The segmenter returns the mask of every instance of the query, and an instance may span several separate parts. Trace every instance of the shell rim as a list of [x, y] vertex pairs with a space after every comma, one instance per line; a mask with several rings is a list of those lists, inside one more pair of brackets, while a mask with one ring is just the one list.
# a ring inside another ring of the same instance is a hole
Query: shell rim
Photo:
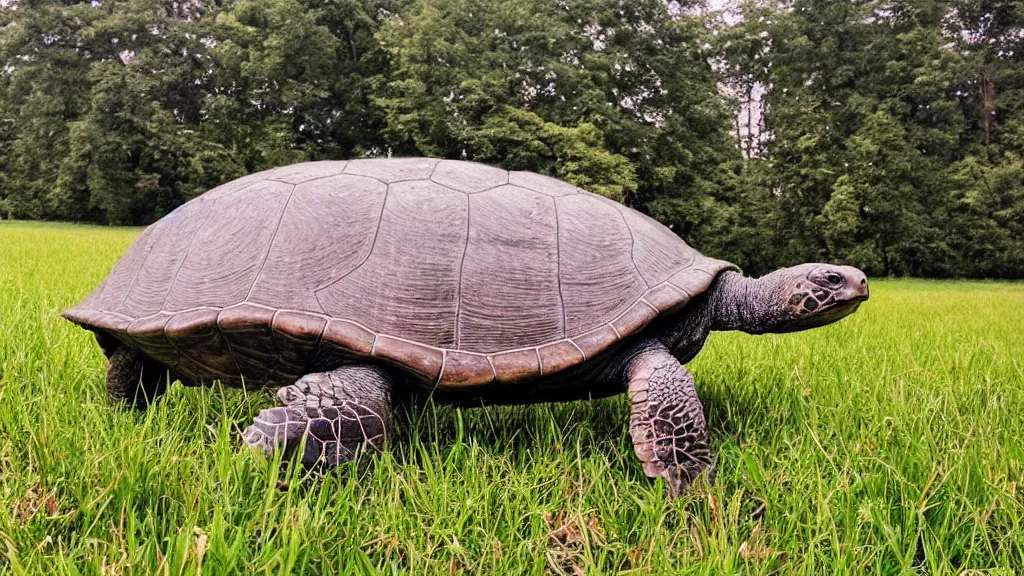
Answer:
[[[285, 309], [244, 301], [225, 307], [201, 306], [169, 313], [163, 311], [136, 318], [117, 312], [77, 306], [64, 310], [60, 316], [87, 329], [103, 331], [132, 347], [132, 324], [164, 318], [164, 329], [177, 316], [208, 310], [217, 312], [217, 324], [222, 313], [246, 306], [275, 312], [269, 328], [299, 339], [308, 336], [273, 325], [282, 312], [324, 324], [317, 341], [333, 343], [361, 357], [380, 360], [412, 372], [440, 389], [460, 389], [554, 374], [591, 359], [614, 344], [640, 332], [657, 318], [680, 310], [694, 297], [707, 290], [719, 274], [727, 270], [739, 271], [736, 266], [728, 262], [706, 257], [697, 252], [697, 257], [686, 267], [677, 271], [666, 280], [648, 289], [624, 311], [608, 322], [578, 334], [535, 345], [491, 352], [486, 354], [432, 346], [395, 335], [378, 332], [353, 320], [302, 310]], [[373, 336], [367, 354], [367, 343], [330, 333], [327, 329], [331, 324], [346, 325]], [[495, 364], [497, 358], [532, 353], [536, 355], [536, 363], [529, 367], [525, 361]], [[198, 327], [209, 327], [201, 323]]]

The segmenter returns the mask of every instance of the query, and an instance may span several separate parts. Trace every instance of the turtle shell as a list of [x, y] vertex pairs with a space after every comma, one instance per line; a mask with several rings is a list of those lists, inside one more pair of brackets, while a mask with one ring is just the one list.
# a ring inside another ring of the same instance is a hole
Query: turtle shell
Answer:
[[223, 185], [191, 200], [144, 230], [94, 293], [62, 316], [98, 333], [110, 335], [167, 366], [186, 382], [220, 379], [227, 385], [287, 383], [312, 370], [330, 368], [354, 357], [377, 359], [399, 366], [442, 389], [484, 385], [552, 374], [586, 361], [707, 289], [718, 273], [732, 265], [702, 256], [664, 226], [632, 209], [559, 180], [529, 172], [513, 172], [469, 162], [415, 158], [302, 163], [253, 174]]

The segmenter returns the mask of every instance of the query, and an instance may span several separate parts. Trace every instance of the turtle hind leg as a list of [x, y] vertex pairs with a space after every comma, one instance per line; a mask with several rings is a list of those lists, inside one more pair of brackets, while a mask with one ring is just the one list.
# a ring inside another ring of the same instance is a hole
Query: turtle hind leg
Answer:
[[109, 397], [116, 402], [124, 403], [138, 410], [144, 410], [161, 395], [166, 391], [168, 381], [167, 368], [128, 346], [122, 344], [109, 355], [106, 379], [106, 387]]
[[302, 448], [301, 461], [308, 467], [319, 466], [330, 468], [354, 459], [360, 449], [381, 450], [393, 434], [392, 395], [393, 380], [386, 371], [374, 365], [350, 365], [328, 372], [307, 374], [294, 384], [278, 390], [278, 397], [284, 405], [263, 410], [243, 433], [243, 439], [249, 446], [261, 448], [267, 455], [279, 448], [283, 450], [286, 457]]

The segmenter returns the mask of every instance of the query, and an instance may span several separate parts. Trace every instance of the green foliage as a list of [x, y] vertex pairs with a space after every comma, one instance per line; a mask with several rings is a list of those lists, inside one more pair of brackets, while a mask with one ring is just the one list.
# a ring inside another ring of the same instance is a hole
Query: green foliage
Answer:
[[366, 14], [375, 4], [358, 5], [359, 11], [333, 2], [321, 9], [295, 0], [171, 3], [160, 0], [115, 0], [99, 3], [66, 3], [43, 0], [0, 9], [8, 25], [0, 29], [1, 89], [0, 165], [4, 168], [0, 206], [4, 217], [95, 221], [107, 223], [149, 223], [209, 188], [249, 172], [313, 158], [349, 156], [378, 146], [374, 130], [378, 128], [367, 92], [371, 76], [381, 70], [381, 55], [372, 36], [377, 24]]
[[589, 190], [619, 201], [637, 189], [635, 168], [625, 157], [607, 151], [602, 133], [595, 125], [586, 123], [573, 127], [564, 127], [545, 121], [533, 112], [506, 106], [484, 117], [482, 126], [468, 134], [467, 142], [477, 151], [476, 160], [501, 165], [510, 169], [546, 172]]
[[733, 154], [726, 135], [727, 120], [715, 89], [715, 77], [698, 49], [705, 30], [689, 19], [673, 19], [661, 1], [649, 0], [624, 5], [618, 2], [572, 2], [560, 4], [537, 0], [512, 3], [418, 0], [404, 13], [387, 21], [378, 35], [392, 59], [393, 70], [376, 101], [386, 115], [388, 144], [395, 152], [470, 159], [556, 175], [605, 195], [642, 207], [661, 195], [684, 196], [696, 203], [715, 196], [716, 166]]
[[953, 253], [960, 257], [956, 264], [966, 275], [996, 277], [1016, 277], [1016, 272], [1024, 268], [1024, 162], [1019, 156], [1008, 155], [996, 164], [971, 156], [951, 167], [950, 227], [953, 234], [949, 240]]
[[[724, 59], [723, 76], [742, 101], [755, 83], [765, 89], [762, 140], [740, 140], [752, 163], [759, 164], [778, 211], [774, 264], [811, 260], [838, 260], [862, 267], [871, 275], [1024, 277], [1024, 269], [1012, 255], [1019, 233], [1016, 223], [1002, 215], [1021, 212], [1014, 162], [1023, 153], [1018, 135], [1022, 121], [1020, 89], [1024, 84], [1024, 13], [1005, 2], [974, 3], [937, 0], [838, 2], [799, 0], [795, 2], [746, 2], [741, 5], [742, 21], [734, 26], [720, 24], [716, 50]], [[984, 212], [961, 199], [980, 196], [981, 188], [998, 208]], [[1000, 181], [998, 192], [985, 186], [985, 175]]]
[[736, 0], [730, 19], [700, 10], [697, 2], [590, 0], [496, 2], [462, 0], [204, 0], [182, 4], [163, 0], [112, 0], [94, 3], [35, 0], [0, 6], [0, 217], [146, 224], [213, 186], [250, 172], [306, 160], [413, 154], [465, 159], [550, 174], [647, 212], [709, 255], [730, 259], [753, 275], [800, 261], [838, 261], [860, 266], [872, 275], [1021, 278], [1021, 164], [1024, 147], [1024, 11], [1011, 0], [855, 0]]

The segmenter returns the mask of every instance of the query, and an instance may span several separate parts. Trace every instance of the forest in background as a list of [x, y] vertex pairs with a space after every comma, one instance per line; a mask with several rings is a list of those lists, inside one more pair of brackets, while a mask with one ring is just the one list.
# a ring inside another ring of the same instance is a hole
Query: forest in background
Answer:
[[727, 10], [713, 10], [699, 2], [646, 0], [112, 0], [0, 0], [0, 218], [61, 220], [117, 224], [147, 224], [211, 187], [253, 171], [305, 160], [418, 155], [465, 159], [554, 175], [648, 213], [707, 254], [734, 261], [753, 274], [801, 261], [837, 261], [862, 267], [871, 275], [1024, 278], [1024, 3], [1011, 0], [763, 0], [732, 3]]

